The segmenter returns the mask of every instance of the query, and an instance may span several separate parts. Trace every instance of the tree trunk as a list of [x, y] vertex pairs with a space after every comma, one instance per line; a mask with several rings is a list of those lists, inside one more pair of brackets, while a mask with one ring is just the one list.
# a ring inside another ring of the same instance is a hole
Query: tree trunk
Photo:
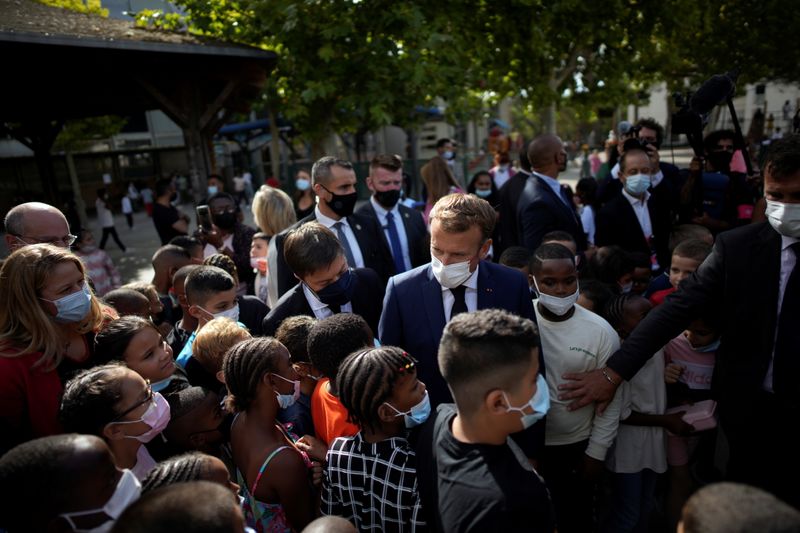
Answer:
[[555, 135], [557, 134], [557, 105], [554, 99], [548, 106], [545, 111], [545, 124], [547, 133]]
[[272, 177], [281, 181], [280, 170], [281, 157], [280, 152], [280, 135], [277, 123], [277, 118], [276, 114], [273, 110], [272, 106], [268, 106], [268, 116], [270, 123], [270, 132], [271, 136], [270, 143], [270, 162]]
[[83, 199], [73, 156], [71, 152], [67, 151], [65, 155], [68, 173], [73, 190], [73, 195], [80, 221], [82, 227], [88, 227], [88, 219], [86, 213], [86, 206]]

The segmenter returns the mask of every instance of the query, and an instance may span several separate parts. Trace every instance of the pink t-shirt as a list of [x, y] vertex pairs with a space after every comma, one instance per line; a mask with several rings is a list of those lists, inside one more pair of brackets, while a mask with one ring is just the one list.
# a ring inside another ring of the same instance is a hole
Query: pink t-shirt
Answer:
[[711, 383], [715, 362], [715, 351], [709, 352], [700, 352], [694, 349], [684, 335], [680, 334], [669, 342], [664, 349], [665, 359], [665, 364], [674, 363], [684, 366], [684, 370], [678, 381], [685, 384], [691, 389], [698, 390], [707, 390], [711, 388]]

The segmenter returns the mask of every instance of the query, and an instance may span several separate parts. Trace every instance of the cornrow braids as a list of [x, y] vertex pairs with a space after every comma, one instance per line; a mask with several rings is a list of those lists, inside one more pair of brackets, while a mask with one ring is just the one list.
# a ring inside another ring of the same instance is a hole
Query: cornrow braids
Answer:
[[380, 428], [381, 423], [378, 413], [379, 407], [390, 398], [398, 377], [410, 372], [416, 372], [415, 365], [416, 361], [400, 348], [388, 346], [355, 352], [347, 357], [342, 363], [338, 371], [336, 382], [339, 393], [339, 399], [348, 411], [350, 422], [377, 432]]
[[243, 341], [235, 345], [224, 357], [222, 368], [227, 388], [229, 393], [225, 403], [229, 411], [246, 411], [251, 405], [255, 399], [258, 385], [265, 374], [277, 370], [276, 357], [280, 350], [285, 348], [274, 337], [258, 337]]
[[602, 315], [613, 328], [618, 331], [621, 327], [624, 316], [624, 309], [630, 299], [637, 295], [627, 294], [616, 295], [608, 301]]
[[170, 458], [157, 464], [147, 475], [142, 484], [142, 494], [146, 493], [159, 488], [178, 483], [202, 480], [208, 471], [209, 466], [208, 463], [209, 456], [199, 452], [192, 452]]
[[234, 280], [238, 280], [238, 273], [236, 265], [232, 258], [224, 254], [217, 253], [203, 259], [203, 265], [217, 267], [227, 272]]

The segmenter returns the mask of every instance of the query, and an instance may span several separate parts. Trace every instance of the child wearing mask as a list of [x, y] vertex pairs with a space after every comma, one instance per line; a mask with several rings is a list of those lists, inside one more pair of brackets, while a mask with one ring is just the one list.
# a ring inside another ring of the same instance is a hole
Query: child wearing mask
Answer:
[[420, 506], [416, 474], [416, 455], [406, 439], [408, 429], [423, 424], [430, 414], [430, 402], [424, 385], [416, 377], [416, 361], [401, 349], [393, 347], [381, 347], [353, 353], [341, 364], [337, 376], [337, 388], [342, 392], [340, 400], [360, 430], [355, 436], [338, 438], [333, 441], [327, 455], [327, 465], [324, 476], [321, 511], [325, 515], [343, 516], [360, 530], [395, 530], [409, 525], [410, 531], [421, 531], [426, 529]]
[[131, 470], [138, 480], [143, 480], [156, 463], [144, 445], [161, 433], [170, 421], [170, 408], [165, 398], [159, 393], [152, 390], [148, 382], [137, 373], [118, 363], [99, 366], [82, 372], [66, 384], [59, 412], [59, 416], [65, 431], [98, 436], [104, 439], [112, 451], [118, 468]]
[[300, 378], [300, 394], [295, 404], [280, 411], [278, 418], [283, 424], [291, 424], [296, 434], [315, 436], [311, 410], [311, 397], [317, 383], [321, 378], [320, 372], [314, 367], [309, 358], [307, 338], [316, 320], [308, 316], [298, 315], [284, 320], [279, 327], [274, 337], [285, 346], [289, 351], [292, 364]]
[[489, 309], [456, 315], [445, 327], [438, 354], [438, 363], [456, 404], [441, 404], [426, 423], [421, 426], [416, 443], [416, 469], [421, 502], [429, 530], [439, 532], [461, 531], [466, 532], [494, 531], [513, 532], [531, 531], [554, 532], [554, 519], [546, 487], [521, 449], [509, 436], [532, 426], [548, 412], [549, 394], [545, 379], [539, 372], [538, 336], [534, 322], [501, 310]]
[[669, 288], [654, 292], [649, 298], [651, 303], [655, 306], [660, 305], [668, 295], [677, 290], [681, 282], [695, 272], [710, 253], [712, 248], [706, 241], [697, 239], [689, 239], [678, 244], [672, 252], [671, 263], [669, 269], [669, 281], [671, 286]]
[[112, 290], [121, 286], [121, 276], [110, 257], [105, 251], [98, 248], [91, 231], [87, 229], [82, 229], [74, 246], [74, 251], [77, 256], [81, 258], [86, 268], [89, 279], [91, 279], [97, 296], [102, 297]]
[[[692, 428], [681, 419], [681, 414], [665, 414], [666, 404], [666, 394], [664, 379], [663, 351], [659, 350], [630, 381], [624, 382], [620, 388], [621, 403], [620, 424], [614, 445], [608, 454], [606, 466], [613, 474], [611, 498], [607, 516], [603, 525], [603, 531], [616, 532], [646, 531], [655, 501], [656, 482], [660, 474], [666, 472], [666, 438], [665, 429], [675, 433], [685, 433]], [[630, 294], [616, 297], [609, 302], [604, 315], [623, 341], [653, 307], [646, 299], [640, 296]]]
[[254, 294], [266, 305], [268, 297], [267, 276], [267, 257], [269, 237], [266, 233], [259, 232], [253, 235], [250, 251], [250, 264], [252, 268], [256, 273], [254, 284]]
[[566, 381], [564, 374], [590, 371], [604, 366], [606, 361], [619, 347], [618, 336], [605, 320], [575, 304], [579, 295], [577, 271], [573, 252], [559, 244], [552, 243], [542, 245], [534, 252], [531, 271], [539, 296], [534, 302], [549, 390], [552, 401], [545, 428], [545, 447], [542, 463], [542, 472], [553, 498], [560, 532], [592, 531], [593, 501], [597, 481], [602, 474], [607, 452], [615, 437], [619, 421], [620, 401], [617, 396], [601, 415], [597, 415], [593, 404], [574, 411], [567, 410], [569, 400], [560, 400], [558, 386]]

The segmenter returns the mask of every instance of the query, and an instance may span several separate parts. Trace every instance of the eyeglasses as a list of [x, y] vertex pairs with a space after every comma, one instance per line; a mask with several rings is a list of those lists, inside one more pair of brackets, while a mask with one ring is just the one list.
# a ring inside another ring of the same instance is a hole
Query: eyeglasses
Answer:
[[[57, 246], [61, 245], [63, 247], [69, 247], [79, 238], [75, 235], [69, 234], [61, 237], [50, 239], [41, 239], [34, 237], [12, 234], [19, 240], [26, 244], [32, 245], [35, 244], [49, 244]], [[25, 239], [32, 240], [33, 242], [26, 241]]]
[[147, 397], [143, 400], [136, 403], [113, 419], [111, 422], [115, 422], [126, 416], [128, 414], [146, 403], [154, 401], [154, 394], [151, 388], [149, 380], [146, 380], [147, 388]]

